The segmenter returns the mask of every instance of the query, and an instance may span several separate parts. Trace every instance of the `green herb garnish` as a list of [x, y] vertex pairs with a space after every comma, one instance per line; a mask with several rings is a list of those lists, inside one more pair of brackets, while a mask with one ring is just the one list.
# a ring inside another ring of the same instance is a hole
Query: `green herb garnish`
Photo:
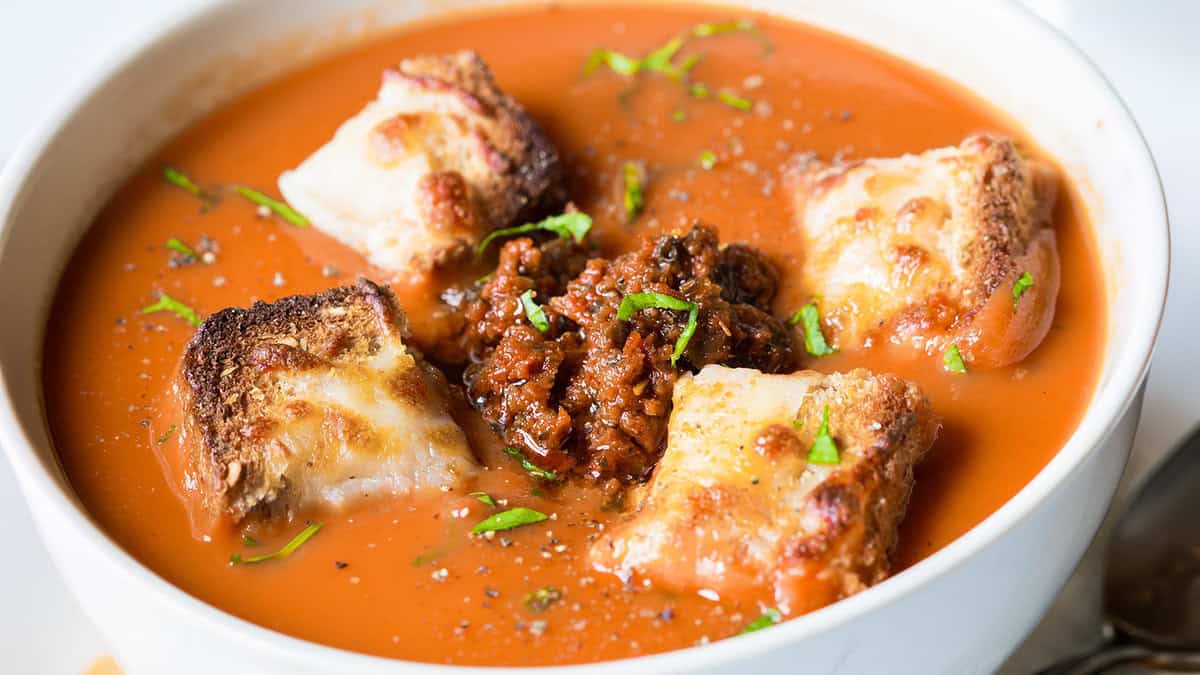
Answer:
[[689, 93], [692, 97], [700, 99], [705, 99], [709, 97], [710, 91], [706, 84], [699, 82], [689, 85]]
[[701, 23], [693, 27], [690, 31], [691, 35], [695, 37], [707, 37], [726, 33], [755, 30], [755, 26], [754, 22], [748, 19], [742, 19], [730, 21]]
[[615, 72], [624, 76], [633, 76], [642, 68], [642, 59], [633, 58], [619, 52], [603, 49], [594, 49], [584, 67], [584, 75], [591, 75], [600, 65], [606, 65]]
[[669, 77], [676, 80], [683, 80], [690, 72], [702, 59], [702, 54], [697, 53], [687, 56], [681, 63], [677, 65], [668, 64], [668, 67], [662, 71]]
[[822, 356], [832, 354], [836, 351], [829, 346], [823, 334], [820, 323], [819, 311], [815, 303], [809, 303], [793, 314], [787, 321], [788, 326], [802, 325], [806, 351], [813, 356]]
[[473, 492], [468, 494], [484, 504], [492, 507], [496, 507], [496, 502], [490, 495], [485, 492]]
[[1020, 297], [1030, 288], [1034, 285], [1034, 279], [1030, 273], [1027, 271], [1021, 274], [1014, 283], [1012, 290], [1013, 303], [1014, 309], [1017, 307]]
[[617, 51], [602, 49], [594, 49], [585, 64], [584, 71], [585, 76], [590, 75], [601, 65], [605, 65], [618, 74], [628, 77], [633, 76], [642, 71], [659, 72], [674, 80], [682, 80], [687, 74], [702, 58], [700, 54], [690, 55], [677, 65], [671, 61], [685, 43], [684, 37], [675, 37], [643, 58], [632, 57]]
[[179, 239], [173, 237], [168, 239], [165, 245], [169, 249], [176, 251], [192, 259], [200, 259], [200, 257], [195, 250]]
[[165, 180], [182, 189], [205, 202], [210, 203], [214, 200], [213, 196], [191, 180], [189, 177], [179, 170], [170, 166], [166, 166], [163, 170], [163, 176]]
[[259, 542], [249, 535], [243, 534], [241, 538], [244, 546], [250, 547], [258, 546]]
[[176, 429], [176, 425], [170, 424], [167, 429], [165, 433], [164, 433], [156, 439], [156, 442], [159, 446], [165, 444]]
[[945, 351], [943, 355], [943, 365], [945, 371], [953, 373], [967, 373], [967, 368], [963, 358], [959, 349], [956, 344], [951, 344]]
[[555, 482], [558, 478], [556, 473], [538, 466], [529, 461], [518, 448], [512, 447], [503, 448], [505, 453], [519, 460], [522, 468], [528, 474], [533, 477]]
[[807, 461], [814, 464], [835, 465], [840, 462], [839, 452], [835, 441], [830, 434], [828, 429], [829, 413], [829, 407], [825, 406], [822, 416], [822, 420], [812, 444], [807, 455]]
[[745, 634], [750, 633], [773, 626], [782, 620], [782, 615], [777, 609], [771, 608], [766, 608], [761, 615], [745, 627], [740, 634]]
[[417, 555], [411, 562], [412, 567], [419, 567], [425, 564], [433, 561], [445, 555], [449, 550], [449, 546], [442, 546]]
[[709, 150], [703, 150], [700, 154], [699, 162], [701, 167], [706, 170], [710, 170], [715, 167], [717, 160], [716, 154]]
[[538, 511], [524, 507], [518, 507], [493, 514], [474, 526], [471, 532], [475, 534], [507, 530], [526, 525], [533, 524], [547, 520], [548, 516]]
[[244, 564], [254, 564], [277, 558], [285, 558], [289, 556], [319, 531], [322, 526], [320, 522], [312, 522], [280, 549], [274, 552], [248, 558], [244, 558], [236, 553], [230, 554], [229, 565]]
[[540, 332], [544, 333], [549, 330], [550, 325], [543, 308], [534, 300], [535, 290], [530, 288], [519, 296], [520, 301], [526, 316], [532, 325]]
[[523, 601], [526, 607], [535, 612], [542, 612], [549, 608], [550, 605], [562, 599], [564, 593], [559, 589], [552, 586], [545, 586], [525, 595]]
[[624, 204], [627, 222], [634, 221], [644, 208], [644, 193], [643, 189], [644, 177], [644, 171], [640, 165], [634, 162], [625, 162], [623, 169], [624, 183]]
[[617, 318], [621, 321], [628, 321], [634, 313], [651, 308], [685, 311], [689, 311], [687, 321], [684, 329], [676, 341], [670, 362], [674, 367], [685, 350], [697, 327], [698, 312], [699, 306], [695, 303], [679, 299], [662, 293], [648, 292], [646, 293], [635, 293], [624, 296], [619, 306]]
[[672, 114], [673, 121], [680, 123], [686, 121], [687, 117], [686, 113], [682, 110], [675, 110]]
[[727, 105], [736, 109], [745, 111], [752, 109], [752, 102], [748, 99], [739, 96], [731, 92], [725, 91], [720, 91], [717, 96], [718, 100]]
[[202, 322], [197, 312], [187, 305], [173, 298], [164, 292], [160, 292], [159, 298], [157, 302], [151, 305], [144, 307], [140, 310], [140, 314], [149, 314], [164, 311], [169, 311], [173, 313], [177, 316], [184, 319], [194, 326], [199, 326]]
[[661, 47], [655, 50], [645, 57], [641, 62], [641, 68], [656, 71], [662, 71], [670, 66], [671, 60], [683, 45], [685, 40], [676, 36]]
[[572, 212], [549, 217], [537, 223], [528, 223], [519, 226], [492, 231], [477, 247], [477, 253], [482, 254], [494, 239], [519, 234], [536, 231], [547, 231], [552, 232], [563, 238], [571, 238], [577, 243], [581, 243], [592, 226], [592, 220], [587, 214], [580, 212]]
[[283, 201], [277, 200], [248, 187], [240, 186], [235, 188], [239, 194], [254, 203], [265, 207], [287, 222], [298, 227], [308, 227], [311, 223], [305, 216], [299, 213]]

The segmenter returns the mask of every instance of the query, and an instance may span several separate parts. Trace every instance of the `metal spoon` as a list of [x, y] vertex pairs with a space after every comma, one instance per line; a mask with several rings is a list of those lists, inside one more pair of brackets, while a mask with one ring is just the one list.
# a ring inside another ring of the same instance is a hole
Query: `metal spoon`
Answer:
[[1152, 668], [1185, 672], [1200, 672], [1200, 429], [1196, 430], [1144, 481], [1115, 526], [1107, 553], [1104, 592], [1105, 617], [1104, 643], [1092, 651], [1058, 663], [1040, 672], [1040, 675], [1080, 675], [1098, 673], [1121, 664], [1137, 663]]

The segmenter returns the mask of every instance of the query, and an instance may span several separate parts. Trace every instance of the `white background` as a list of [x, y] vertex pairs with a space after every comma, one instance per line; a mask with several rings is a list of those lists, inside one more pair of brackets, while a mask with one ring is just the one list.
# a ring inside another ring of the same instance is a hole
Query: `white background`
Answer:
[[[1145, 407], [1127, 480], [1138, 473], [1185, 434], [1200, 418], [1200, 346], [1196, 346], [1200, 297], [1200, 171], [1197, 167], [1200, 131], [1200, 2], [1189, 0], [1025, 0], [1029, 5], [1068, 35], [1096, 61], [1128, 103], [1147, 138], [1162, 174], [1172, 223], [1172, 280], [1162, 338], [1152, 367]], [[71, 2], [0, 0], [0, 80], [4, 94], [0, 102], [0, 160], [8, 155], [47, 106], [73, 84], [82, 68], [147, 24], [197, 0], [78, 0]], [[0, 641], [0, 670], [16, 674], [35, 673], [74, 674], [105, 650], [102, 641], [64, 589], [34, 531], [7, 462], [0, 460]]]

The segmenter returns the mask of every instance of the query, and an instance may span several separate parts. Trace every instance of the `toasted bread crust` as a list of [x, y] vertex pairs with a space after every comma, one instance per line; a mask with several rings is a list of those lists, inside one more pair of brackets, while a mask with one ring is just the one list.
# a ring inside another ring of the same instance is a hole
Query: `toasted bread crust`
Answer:
[[[839, 598], [884, 580], [890, 573], [890, 564], [896, 545], [899, 526], [905, 514], [914, 482], [914, 468], [935, 440], [941, 425], [928, 400], [917, 386], [891, 374], [875, 375], [861, 368], [846, 373], [825, 375], [808, 393], [796, 417], [808, 427], [819, 422], [827, 405], [831, 411], [831, 432], [842, 447], [851, 448], [861, 456], [850, 469], [821, 484], [810, 498], [811, 505], [827, 514], [827, 530], [791, 541], [787, 552], [789, 566], [804, 570], [809, 565], [817, 565], [827, 579], [833, 581]], [[861, 527], [861, 537], [846, 536]], [[786, 569], [780, 573], [785, 577], [793, 572]]]
[[[679, 591], [710, 589], [722, 596], [770, 590], [783, 612], [803, 613], [859, 591], [886, 578], [913, 482], [913, 468], [934, 442], [941, 424], [919, 387], [893, 375], [877, 375], [862, 369], [827, 376], [810, 370], [788, 375], [766, 375], [755, 371], [709, 366], [696, 376], [678, 383], [667, 450], [629, 519], [600, 538], [588, 554], [597, 568], [628, 578], [637, 573], [663, 587]], [[838, 446], [839, 459], [831, 464], [820, 464], [808, 454], [828, 409], [828, 430]]]
[[403, 60], [393, 72], [432, 89], [447, 88], [463, 98], [476, 113], [490, 147], [489, 163], [495, 172], [476, 187], [480, 196], [479, 204], [491, 229], [502, 228], [532, 220], [562, 207], [566, 199], [563, 169], [557, 150], [539, 126], [518, 102], [500, 89], [486, 63], [474, 51], [462, 51], [444, 56], [425, 55]]
[[[363, 278], [354, 285], [330, 289], [319, 294], [289, 296], [272, 303], [258, 302], [248, 309], [227, 308], [207, 318], [186, 346], [182, 362], [184, 403], [188, 415], [189, 435], [196, 434], [192, 462], [198, 470], [207, 509], [240, 519], [256, 508], [268, 506], [288, 488], [272, 456], [287, 449], [272, 446], [271, 435], [282, 417], [304, 415], [310, 408], [308, 401], [279, 401], [275, 374], [285, 371], [293, 374], [338, 363], [363, 362], [379, 351], [382, 342], [407, 338], [407, 320], [389, 290]], [[420, 390], [395, 395], [415, 400], [431, 395], [428, 389], [445, 389], [442, 375], [415, 356], [421, 373], [395, 379], [392, 386]]]
[[[901, 157], [828, 164], [807, 155], [795, 158], [788, 172], [788, 184], [794, 192], [796, 211], [806, 239], [805, 285], [813, 296], [821, 298], [824, 318], [839, 348], [856, 348], [883, 339], [912, 344], [933, 353], [956, 341], [970, 361], [994, 367], [1022, 359], [1041, 341], [1052, 317], [1059, 273], [1050, 215], [1055, 201], [1056, 179], [1050, 167], [1022, 156], [1011, 139], [983, 134], [968, 137], [959, 145]], [[1023, 271], [1037, 275], [1027, 305], [1036, 307], [1003, 313], [992, 298], [1005, 295]]]

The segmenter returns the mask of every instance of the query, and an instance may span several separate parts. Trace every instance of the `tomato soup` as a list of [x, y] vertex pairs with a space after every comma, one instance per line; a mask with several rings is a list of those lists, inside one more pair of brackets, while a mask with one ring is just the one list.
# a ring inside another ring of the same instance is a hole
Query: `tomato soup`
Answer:
[[[176, 388], [182, 350], [195, 328], [169, 313], [140, 314], [159, 291], [184, 300], [200, 314], [349, 283], [361, 274], [390, 284], [409, 316], [417, 345], [439, 338], [431, 317], [442, 289], [487, 273], [484, 261], [429, 275], [390, 275], [319, 231], [261, 215], [251, 202], [228, 198], [209, 208], [161, 177], [164, 164], [182, 168], [198, 182], [252, 186], [272, 195], [280, 173], [298, 164], [375, 95], [382, 70], [411, 55], [471, 49], [483, 55], [501, 87], [524, 105], [558, 147], [569, 173], [571, 200], [595, 219], [591, 235], [606, 254], [628, 251], [639, 236], [680, 229], [696, 219], [718, 227], [722, 241], [746, 243], [766, 252], [782, 274], [774, 314], [785, 317], [806, 301], [792, 272], [803, 262], [789, 201], [780, 186], [781, 167], [799, 151], [844, 158], [887, 157], [955, 143], [980, 130], [1008, 135], [1034, 147], [1013, 122], [950, 82], [870, 48], [806, 26], [763, 15], [732, 14], [711, 7], [536, 7], [455, 16], [414, 26], [316, 63], [237, 99], [180, 134], [128, 179], [101, 211], [65, 271], [50, 318], [44, 355], [47, 415], [59, 455], [74, 488], [99, 525], [125, 550], [172, 584], [224, 611], [273, 630], [332, 646], [387, 657], [460, 664], [521, 665], [578, 663], [663, 652], [736, 635], [761, 612], [763, 597], [710, 599], [624, 583], [589, 567], [586, 547], [622, 515], [605, 509], [597, 491], [581, 483], [543, 491], [503, 454], [501, 441], [473, 412], [464, 413], [469, 440], [486, 468], [472, 488], [550, 514], [546, 524], [507, 532], [501, 545], [466, 536], [487, 508], [465, 492], [397, 496], [339, 511], [305, 514], [324, 527], [291, 556], [268, 564], [231, 566], [229, 555], [273, 551], [292, 539], [302, 522], [196, 529], [173, 471], [181, 455]], [[1096, 385], [1106, 326], [1104, 290], [1088, 218], [1071, 186], [1065, 185], [1053, 214], [1063, 277], [1053, 326], [1034, 354], [1016, 365], [957, 376], [924, 355], [880, 347], [806, 361], [803, 366], [831, 372], [859, 366], [897, 374], [922, 386], [945, 425], [918, 473], [910, 507], [901, 529], [893, 571], [913, 565], [969, 530], [1011, 498], [1055, 455], [1081, 418]], [[705, 53], [692, 72], [715, 87], [737, 91], [745, 105], [697, 99], [666, 77], [627, 79], [604, 70], [585, 77], [582, 67], [595, 47], [643, 55], [696, 24], [729, 19], [751, 19], [756, 29], [712, 35], [690, 47]], [[615, 184], [624, 160], [644, 161], [649, 173], [643, 218], [627, 226]], [[207, 243], [208, 261], [172, 265], [170, 240]], [[532, 612], [526, 596], [548, 586], [559, 590], [552, 607]], [[712, 170], [697, 166], [711, 152]]]

